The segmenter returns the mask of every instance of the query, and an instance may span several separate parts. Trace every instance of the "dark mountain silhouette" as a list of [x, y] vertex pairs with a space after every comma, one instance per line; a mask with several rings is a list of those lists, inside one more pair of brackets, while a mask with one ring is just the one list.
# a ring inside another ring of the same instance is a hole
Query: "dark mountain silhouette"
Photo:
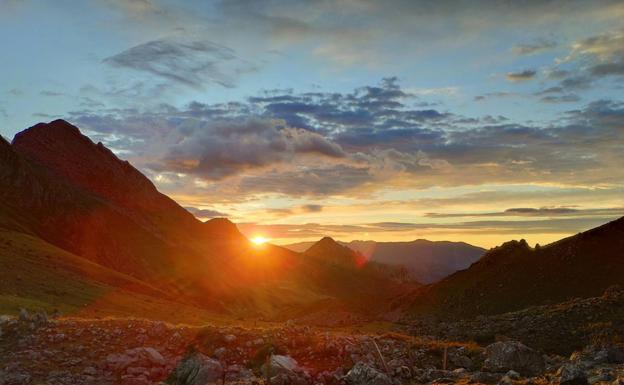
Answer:
[[[16, 135], [12, 145], [3, 139], [0, 144], [0, 229], [9, 233], [27, 234], [33, 242], [57, 247], [87, 261], [140, 281], [158, 293], [166, 293], [180, 301], [211, 309], [239, 314], [276, 314], [285, 310], [333, 300], [346, 304], [359, 294], [353, 289], [361, 286], [366, 276], [357, 274], [352, 278], [353, 285], [345, 288], [324, 286], [315, 277], [346, 276], [351, 266], [335, 266], [320, 258], [306, 258], [287, 249], [270, 245], [255, 248], [228, 219], [221, 218], [201, 222], [174, 201], [159, 192], [149, 180], [127, 162], [121, 160], [101, 144], [95, 144], [74, 126], [61, 119], [47, 124], [38, 124]], [[0, 256], [4, 260], [11, 257], [6, 254]], [[396, 285], [386, 278], [389, 285]]]
[[398, 278], [397, 270], [380, 264], [367, 262], [364, 256], [340, 244], [329, 237], [324, 237], [306, 250], [303, 254], [304, 261], [302, 269], [298, 270], [297, 281], [301, 282], [329, 295], [329, 299], [323, 302], [323, 307], [313, 306], [313, 310], [306, 308], [295, 314], [308, 314], [312, 311], [323, 311], [328, 307], [337, 312], [344, 310], [345, 305], [362, 313], [370, 315], [377, 315], [389, 310], [388, 305], [392, 299], [405, 293], [410, 289], [416, 287], [421, 284], [412, 281], [408, 283]]
[[[337, 242], [357, 252], [368, 260], [391, 266], [402, 266], [406, 267], [411, 277], [418, 282], [431, 283], [439, 280], [455, 272], [466, 268], [476, 261], [485, 253], [485, 249], [462, 242], [434, 241], [421, 239], [407, 242], [387, 242], [365, 241]], [[309, 249], [315, 242], [301, 242], [284, 246], [296, 252], [303, 252]]]
[[412, 316], [435, 315], [442, 317], [469, 318], [478, 315], [488, 315], [518, 310], [531, 306], [558, 303], [574, 298], [584, 298], [600, 296], [603, 291], [611, 285], [624, 284], [624, 217], [601, 226], [542, 247], [531, 248], [525, 240], [508, 242], [487, 252], [482, 258], [467, 269], [456, 273], [435, 284], [419, 288], [407, 298], [401, 298], [403, 304], [408, 303]]
[[325, 237], [320, 240], [309, 247], [303, 254], [307, 256], [320, 259], [330, 263], [351, 267], [360, 267], [366, 262], [366, 258], [361, 254], [347, 247], [340, 244], [331, 238], [329, 237]]

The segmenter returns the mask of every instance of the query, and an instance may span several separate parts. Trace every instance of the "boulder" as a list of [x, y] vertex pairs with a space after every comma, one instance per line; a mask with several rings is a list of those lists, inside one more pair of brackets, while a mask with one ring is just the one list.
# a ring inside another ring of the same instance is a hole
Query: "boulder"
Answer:
[[30, 320], [30, 316], [27, 310], [23, 308], [20, 308], [18, 319], [21, 322], [26, 322]]
[[541, 354], [517, 341], [506, 341], [502, 342], [497, 342], [487, 346], [485, 351], [486, 359], [483, 365], [483, 371], [504, 373], [513, 370], [525, 376], [535, 376], [541, 374], [545, 371], [545, 363]]
[[224, 371], [220, 362], [216, 360], [207, 357], [200, 353], [193, 353], [182, 360], [167, 380], [166, 383], [170, 385], [207, 385], [220, 383], [223, 377]]
[[470, 381], [474, 383], [491, 384], [497, 383], [501, 378], [501, 375], [493, 373], [483, 372], [478, 371], [471, 374], [470, 379]]
[[584, 371], [579, 365], [572, 364], [568, 364], [563, 366], [557, 371], [558, 383], [561, 385], [587, 385], [588, 383], [587, 378]]
[[392, 385], [392, 381], [386, 374], [382, 373], [373, 367], [362, 362], [358, 362], [347, 374], [345, 378], [346, 383], [350, 385]]
[[[272, 355], [270, 361], [270, 368], [269, 372], [271, 376], [283, 373], [288, 375], [292, 374], [296, 374], [302, 372], [302, 370], [299, 366], [296, 360], [288, 356], [280, 355]], [[262, 372], [265, 376], [267, 372], [266, 364], [262, 366]]]

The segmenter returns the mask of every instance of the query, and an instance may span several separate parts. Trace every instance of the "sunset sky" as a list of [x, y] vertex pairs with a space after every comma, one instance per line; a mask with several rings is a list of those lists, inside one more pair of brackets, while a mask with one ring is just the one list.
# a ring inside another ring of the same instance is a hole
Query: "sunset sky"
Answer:
[[264, 236], [279, 244], [314, 239], [327, 235], [340, 239], [409, 240], [420, 238], [464, 241], [489, 248], [510, 239], [526, 238], [531, 243], [546, 243], [624, 215], [624, 1], [467, 1], [351, 0], [321, 1], [269, 0], [248, 1], [72, 0], [0, 0], [0, 134], [8, 138], [37, 122], [63, 118], [80, 127], [91, 139], [104, 143], [151, 178], [158, 188], [202, 219], [227, 216], [249, 236]]

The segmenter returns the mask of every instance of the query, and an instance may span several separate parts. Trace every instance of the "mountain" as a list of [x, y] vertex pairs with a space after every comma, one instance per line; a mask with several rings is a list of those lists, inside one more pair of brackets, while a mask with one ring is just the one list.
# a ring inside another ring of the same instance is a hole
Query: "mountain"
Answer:
[[445, 318], [468, 318], [480, 315], [498, 314], [538, 305], [552, 304], [576, 298], [598, 297], [608, 287], [614, 285], [624, 285], [624, 217], [607, 224], [544, 246], [531, 248], [525, 240], [508, 242], [487, 252], [482, 258], [467, 269], [457, 272], [437, 283], [416, 289], [413, 293], [396, 301], [397, 306], [405, 306], [413, 316], [433, 315]]
[[[13, 258], [11, 238], [26, 236], [40, 254], [35, 257], [49, 264], [42, 275], [46, 277], [37, 290], [26, 290], [30, 283], [19, 280], [11, 290], [29, 293], [30, 297], [18, 297], [22, 301], [46, 304], [47, 293], [62, 281], [90, 292], [93, 287], [116, 287], [101, 278], [112, 272], [139, 285], [128, 285], [117, 279], [125, 293], [145, 294], [136, 287], [153, 289], [148, 293], [158, 301], [174, 300], [181, 304], [244, 317], [263, 315], [275, 317], [313, 306], [322, 306], [327, 303], [354, 309], [360, 293], [356, 290], [365, 287], [366, 274], [357, 273], [343, 282], [339, 279], [324, 286], [333, 277], [346, 277], [353, 271], [351, 266], [333, 264], [322, 258], [309, 258], [281, 247], [271, 245], [253, 246], [228, 219], [221, 218], [201, 222], [167, 196], [159, 192], [149, 179], [127, 162], [120, 159], [100, 143], [94, 143], [76, 127], [62, 119], [47, 123], [40, 123], [17, 134], [12, 143], [0, 140], [0, 230], [4, 231], [9, 243], [0, 256], [0, 263], [24, 271], [39, 263], [31, 258]], [[78, 266], [90, 266], [90, 269], [77, 268], [78, 274], [64, 274], [64, 268], [55, 265], [69, 258]], [[395, 287], [401, 286], [388, 278], [380, 278], [379, 284]], [[103, 269], [101, 274], [86, 274], [94, 269]], [[369, 301], [359, 309], [371, 308]], [[62, 306], [62, 296], [54, 299]], [[21, 251], [15, 250], [15, 255], [23, 255]]]
[[319, 311], [325, 318], [327, 307], [331, 308], [332, 313], [339, 313], [346, 308], [355, 309], [360, 313], [371, 315], [378, 315], [389, 310], [388, 305], [392, 299], [404, 294], [420, 284], [416, 282], [405, 282], [394, 269], [372, 262], [368, 262], [360, 253], [356, 252], [328, 237], [324, 237], [310, 247], [303, 253], [304, 261], [302, 269], [298, 270], [297, 281], [323, 292], [329, 296], [328, 300], [323, 302], [323, 308], [312, 306], [297, 314], [304, 314], [309, 317], [311, 313]]
[[[484, 254], [486, 250], [463, 242], [433, 241], [421, 239], [407, 242], [386, 242], [364, 241], [339, 242], [340, 244], [357, 252], [368, 260], [391, 266], [405, 266], [414, 280], [424, 283], [431, 283], [439, 280], [459, 270], [465, 269], [475, 262]], [[293, 251], [304, 252], [312, 246], [315, 242], [301, 242], [283, 246]]]
[[486, 250], [463, 242], [435, 241], [421, 239], [408, 242], [390, 242], [352, 241], [345, 245], [359, 252], [370, 260], [390, 265], [404, 265], [416, 280], [423, 283], [431, 283], [439, 280], [459, 270], [467, 268], [484, 254]]
[[366, 262], [366, 258], [361, 254], [347, 247], [340, 244], [331, 238], [329, 237], [325, 237], [320, 240], [309, 247], [304, 253], [305, 256], [316, 258], [329, 263], [350, 267], [360, 267]]

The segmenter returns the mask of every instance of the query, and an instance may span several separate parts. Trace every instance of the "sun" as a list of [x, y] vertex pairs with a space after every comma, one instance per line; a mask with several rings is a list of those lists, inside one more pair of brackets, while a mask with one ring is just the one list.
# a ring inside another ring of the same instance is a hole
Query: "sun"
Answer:
[[255, 245], [262, 245], [269, 241], [269, 239], [263, 236], [258, 235], [251, 238], [251, 242]]

